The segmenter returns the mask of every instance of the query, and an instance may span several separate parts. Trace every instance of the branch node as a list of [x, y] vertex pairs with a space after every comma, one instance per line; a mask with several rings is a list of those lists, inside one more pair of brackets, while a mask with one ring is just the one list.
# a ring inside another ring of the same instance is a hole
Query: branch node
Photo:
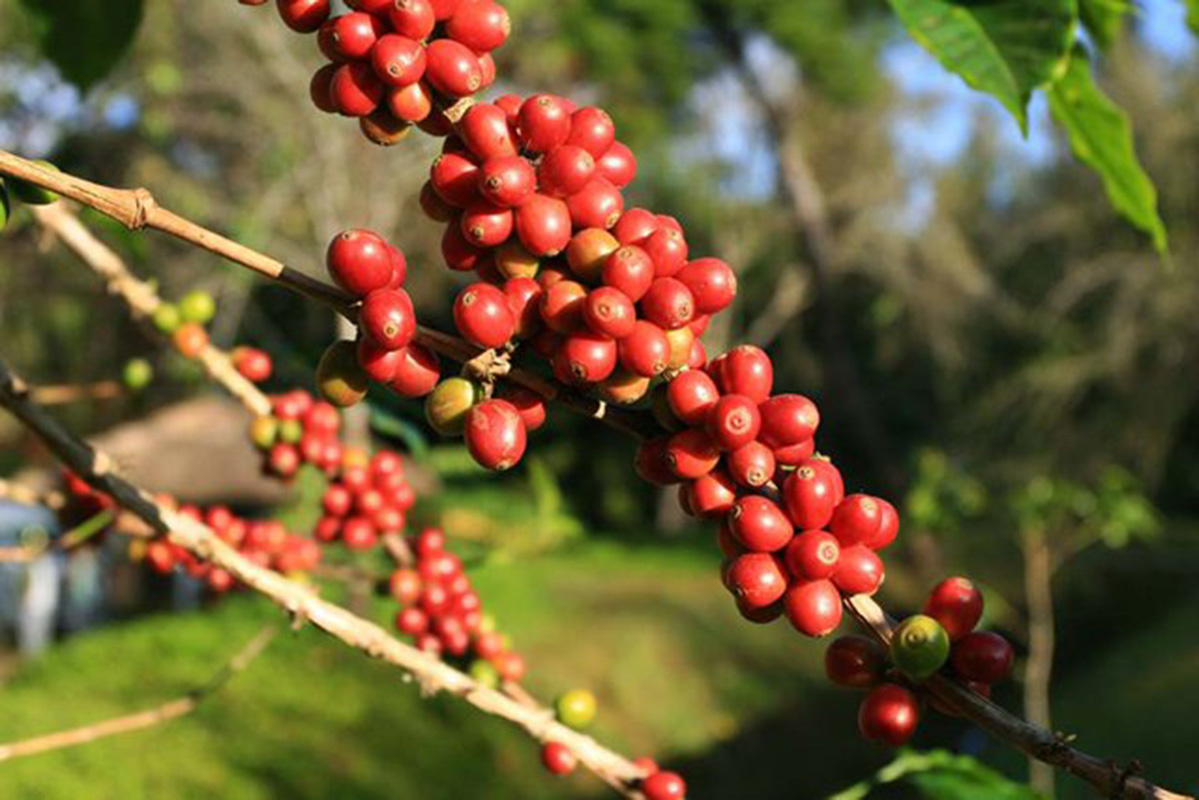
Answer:
[[151, 214], [158, 208], [156, 201], [150, 191], [144, 188], [138, 188], [131, 191], [134, 205], [133, 213], [127, 224], [130, 230], [137, 231], [143, 229], [148, 225]]

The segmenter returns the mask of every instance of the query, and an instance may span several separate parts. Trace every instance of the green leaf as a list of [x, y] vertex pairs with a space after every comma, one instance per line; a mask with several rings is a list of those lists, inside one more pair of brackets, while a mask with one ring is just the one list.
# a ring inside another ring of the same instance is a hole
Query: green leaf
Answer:
[[1131, 0], [1079, 0], [1079, 8], [1082, 21], [1088, 31], [1100, 46], [1106, 48], [1120, 35], [1127, 15], [1134, 9]]
[[1023, 785], [1014, 782], [970, 757], [957, 755], [941, 750], [927, 752], [901, 751], [897, 757], [872, 777], [833, 796], [828, 800], [864, 800], [877, 788], [889, 784], [904, 783], [915, 787], [917, 792], [903, 795], [940, 800], [972, 800], [983, 796], [992, 800], [1037, 800], [1038, 795]]
[[1199, 0], [1186, 0], [1187, 10], [1187, 23], [1193, 32], [1199, 35]]
[[1125, 113], [1101, 92], [1094, 80], [1086, 53], [1080, 48], [1071, 60], [1066, 74], [1046, 90], [1053, 115], [1067, 132], [1071, 147], [1076, 156], [1100, 175], [1109, 199], [1118, 212], [1150, 237], [1158, 252], [1165, 252], [1168, 246], [1166, 227], [1158, 212], [1156, 190], [1151, 180], [1141, 166], [1135, 153], [1131, 125]]
[[1027, 105], [1033, 90], [1059, 76], [1066, 67], [1075, 32], [1076, 14], [1075, 0], [888, 0], [911, 35], [949, 70], [957, 74], [971, 87], [993, 95], [1016, 117], [1022, 131], [1027, 132]]
[[86, 90], [107, 75], [129, 47], [143, 16], [143, 0], [20, 0], [31, 18], [44, 56], [56, 65], [65, 79]]

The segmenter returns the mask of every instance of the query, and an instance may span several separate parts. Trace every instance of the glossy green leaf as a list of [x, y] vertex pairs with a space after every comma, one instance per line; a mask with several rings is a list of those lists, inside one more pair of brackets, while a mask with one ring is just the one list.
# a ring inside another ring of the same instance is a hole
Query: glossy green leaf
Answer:
[[928, 798], [936, 800], [972, 800], [983, 797], [993, 800], [1035, 800], [1039, 796], [1028, 788], [1012, 781], [968, 756], [956, 755], [941, 749], [927, 752], [901, 751], [891, 763], [885, 766], [872, 777], [833, 796], [828, 800], [864, 800], [872, 795], [877, 788], [893, 784], [905, 784], [910, 789], [901, 796]]
[[1022, 130], [1027, 130], [1027, 105], [1032, 91], [1059, 76], [1066, 67], [1075, 33], [1076, 15], [1075, 0], [890, 0], [890, 4], [911, 35], [948, 69], [958, 75], [973, 88], [993, 95], [1015, 116]]
[[1079, 0], [1079, 10], [1082, 21], [1087, 30], [1100, 46], [1106, 47], [1116, 40], [1122, 30], [1127, 17], [1133, 10], [1132, 0]]
[[1167, 231], [1158, 211], [1156, 189], [1140, 164], [1135, 153], [1131, 124], [1126, 114], [1105, 95], [1095, 83], [1086, 53], [1079, 49], [1071, 60], [1067, 72], [1047, 90], [1052, 114], [1066, 131], [1074, 154], [1098, 173], [1102, 180], [1109, 200], [1119, 213], [1150, 237], [1159, 253], [1168, 248]]
[[129, 48], [143, 16], [143, 0], [21, 0], [22, 5], [31, 18], [42, 53], [57, 66], [64, 78], [85, 91], [108, 74]]

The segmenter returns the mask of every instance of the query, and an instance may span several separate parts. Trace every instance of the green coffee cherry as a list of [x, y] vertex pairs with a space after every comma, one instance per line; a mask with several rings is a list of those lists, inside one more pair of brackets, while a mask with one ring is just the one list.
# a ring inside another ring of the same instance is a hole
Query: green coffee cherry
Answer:
[[131, 360], [125, 364], [122, 375], [123, 384], [131, 391], [139, 392], [146, 388], [153, 379], [153, 368], [147, 360], [139, 358]]
[[498, 687], [500, 683], [500, 677], [498, 672], [494, 665], [487, 660], [477, 659], [470, 664], [469, 673], [474, 680], [485, 687], [494, 689]]
[[355, 405], [365, 397], [369, 384], [369, 378], [358, 363], [355, 343], [346, 339], [334, 343], [327, 349], [318, 366], [317, 373], [317, 383], [318, 389], [325, 400], [337, 407], [344, 408]]
[[934, 619], [925, 615], [915, 615], [902, 621], [894, 631], [891, 646], [891, 657], [896, 667], [905, 675], [914, 680], [924, 680], [936, 673], [947, 661], [950, 651], [950, 640], [944, 628]]
[[205, 325], [212, 320], [216, 312], [216, 304], [210, 293], [202, 290], [194, 290], [183, 296], [178, 303], [179, 312], [184, 322], [193, 322]]
[[477, 383], [461, 377], [453, 377], [440, 382], [426, 400], [425, 407], [426, 418], [431, 426], [442, 436], [454, 436], [463, 434], [467, 412], [482, 399], [482, 389]]
[[172, 334], [179, 328], [182, 323], [181, 315], [178, 308], [174, 305], [167, 303], [162, 303], [155, 309], [152, 319], [153, 323], [158, 330], [165, 334]]
[[[10, 190], [13, 197], [20, 201], [30, 205], [46, 205], [54, 202], [59, 199], [59, 195], [34, 184], [11, 177], [8, 180]], [[39, 161], [32, 162], [49, 170], [59, 171], [56, 166], [46, 161]]]
[[580, 729], [588, 727], [596, 716], [597, 702], [593, 693], [584, 689], [573, 689], [559, 696], [555, 702], [556, 715], [561, 723], [573, 728]]
[[304, 431], [303, 423], [299, 420], [293, 419], [288, 419], [280, 422], [278, 430], [278, 439], [284, 443], [293, 444], [298, 444], [303, 439]]
[[264, 450], [270, 449], [276, 443], [279, 432], [279, 423], [277, 419], [271, 416], [258, 416], [252, 422], [250, 428], [250, 438], [255, 446]]

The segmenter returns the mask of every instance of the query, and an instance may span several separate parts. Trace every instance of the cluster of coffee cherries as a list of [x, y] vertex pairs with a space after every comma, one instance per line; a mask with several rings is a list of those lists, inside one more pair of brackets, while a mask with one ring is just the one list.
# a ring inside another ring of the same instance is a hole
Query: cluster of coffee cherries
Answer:
[[[177, 512], [208, 526], [216, 536], [259, 566], [287, 574], [309, 572], [321, 562], [322, 554], [319, 544], [310, 538], [290, 533], [277, 520], [252, 520], [240, 518], [222, 505], [203, 510], [193, 505], [180, 505]], [[149, 542], [145, 551], [145, 559], [156, 572], [166, 574], [181, 566], [194, 579], [204, 581], [213, 592], [224, 593], [235, 587], [236, 581], [228, 571], [200, 558], [161, 535]], [[168, 498], [159, 497], [159, 502], [169, 502]]]
[[722, 355], [703, 368], [687, 369], [656, 390], [653, 407], [658, 421], [670, 432], [645, 441], [636, 456], [636, 469], [643, 478], [660, 486], [678, 484], [681, 508], [696, 517], [720, 520], [718, 542], [725, 556], [721, 575], [743, 616], [754, 622], [765, 623], [785, 614], [795, 628], [808, 636], [823, 636], [836, 629], [842, 618], [842, 596], [876, 593], [884, 578], [883, 564], [876, 552], [895, 540], [900, 520], [891, 503], [866, 494], [846, 494], [840, 472], [828, 459], [815, 453], [815, 435], [821, 418], [813, 401], [799, 394], [773, 394], [773, 365], [765, 351], [745, 344]]
[[212, 320], [217, 310], [215, 301], [209, 292], [199, 289], [188, 292], [176, 302], [160, 302], [153, 312], [151, 320], [155, 328], [165, 336], [169, 336], [176, 350], [185, 358], [193, 360], [198, 359], [209, 345], [209, 337], [206, 327]]
[[414, 123], [433, 133], [445, 134], [447, 122], [440, 109], [490, 86], [496, 78], [496, 66], [491, 53], [507, 40], [511, 24], [506, 9], [494, 0], [349, 0], [350, 13], [333, 15], [330, 0], [277, 0], [278, 11], [286, 24], [299, 33], [316, 33], [318, 47], [329, 62], [316, 71], [310, 85], [311, 100], [320, 110], [359, 119], [362, 132], [375, 143], [388, 145], [400, 140]]
[[512, 648], [507, 636], [497, 631], [494, 619], [484, 612], [481, 600], [464, 570], [461, 559], [447, 548], [445, 534], [438, 528], [429, 528], [408, 539], [408, 547], [414, 558], [413, 565], [400, 567], [392, 573], [389, 583], [390, 594], [401, 606], [394, 619], [394, 625], [399, 632], [410, 637], [419, 649], [466, 668], [477, 681], [493, 688], [502, 682], [521, 683], [527, 667], [522, 656]]
[[329, 403], [317, 400], [305, 390], [294, 390], [285, 393], [271, 396], [272, 414], [256, 417], [250, 424], [249, 435], [252, 443], [263, 452], [263, 470], [265, 474], [285, 480], [291, 480], [306, 463], [329, 475], [334, 475], [344, 467], [347, 452], [340, 439], [341, 418], [337, 409]]
[[[922, 614], [907, 617], [894, 630], [889, 651], [872, 639], [855, 635], [836, 638], [826, 651], [826, 673], [831, 681], [843, 687], [869, 691], [859, 705], [858, 726], [864, 738], [895, 746], [903, 745], [915, 733], [921, 714], [921, 701], [927, 694], [921, 684], [936, 674], [948, 674], [968, 689], [988, 698], [993, 684], [1005, 680], [1011, 671], [1014, 655], [1010, 643], [998, 633], [975, 630], [983, 611], [983, 595], [971, 581], [957, 576], [940, 582], [931, 592]], [[929, 696], [931, 707], [951, 716], [959, 715], [956, 709]]]
[[362, 302], [357, 308], [359, 334], [356, 342], [336, 341], [326, 352], [317, 370], [318, 388], [325, 399], [340, 407], [350, 406], [362, 400], [371, 380], [382, 383], [405, 397], [423, 397], [433, 389], [440, 377], [440, 363], [436, 353], [416, 341], [417, 321], [412, 301], [403, 286], [407, 273], [407, 263], [403, 252], [373, 231], [352, 228], [332, 238], [326, 253], [326, 267], [336, 283]]

